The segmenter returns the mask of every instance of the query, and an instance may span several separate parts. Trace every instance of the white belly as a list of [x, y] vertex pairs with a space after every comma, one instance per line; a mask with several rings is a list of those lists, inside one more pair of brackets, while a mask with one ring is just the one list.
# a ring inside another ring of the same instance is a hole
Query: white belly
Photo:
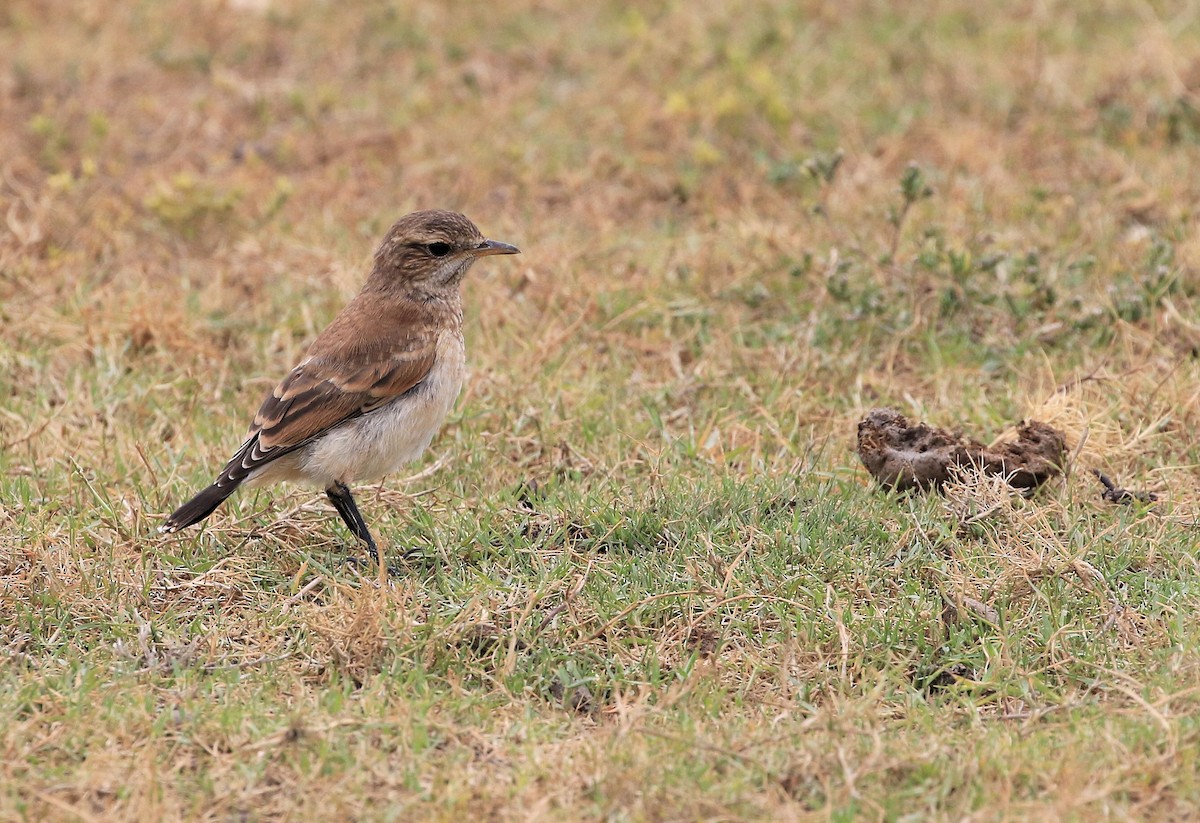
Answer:
[[420, 457], [438, 431], [459, 394], [465, 374], [465, 354], [461, 335], [446, 330], [439, 342], [437, 362], [419, 388], [367, 414], [343, 424], [306, 446], [267, 465], [249, 480], [252, 486], [282, 480], [297, 480], [327, 487], [334, 482], [350, 483], [377, 479]]

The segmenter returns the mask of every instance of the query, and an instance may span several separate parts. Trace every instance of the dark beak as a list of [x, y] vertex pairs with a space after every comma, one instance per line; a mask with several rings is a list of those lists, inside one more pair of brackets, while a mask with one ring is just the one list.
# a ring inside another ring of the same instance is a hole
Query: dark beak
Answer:
[[485, 240], [474, 249], [475, 256], [505, 255], [503, 254], [516, 254], [520, 253], [519, 249], [512, 245], [497, 241], [491, 240]]

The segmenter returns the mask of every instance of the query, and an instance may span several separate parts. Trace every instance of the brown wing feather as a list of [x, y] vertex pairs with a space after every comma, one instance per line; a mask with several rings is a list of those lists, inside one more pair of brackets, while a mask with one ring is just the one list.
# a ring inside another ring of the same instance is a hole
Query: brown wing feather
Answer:
[[434, 346], [426, 350], [393, 354], [386, 360], [364, 364], [351, 374], [338, 364], [309, 361], [297, 367], [262, 404], [249, 433], [257, 433], [261, 450], [266, 451], [299, 445], [352, 418], [368, 412], [411, 389], [423, 380], [433, 366], [435, 355]]
[[[283, 380], [263, 402], [250, 427], [247, 438], [216, 481], [217, 485], [238, 484], [256, 469], [288, 453], [345, 422], [373, 410], [417, 386], [427, 376], [435, 361], [439, 319], [410, 302], [378, 307], [387, 311], [387, 322], [380, 322], [379, 311], [352, 311], [353, 301], [310, 346], [308, 357]], [[379, 328], [403, 329], [403, 334], [381, 338]]]

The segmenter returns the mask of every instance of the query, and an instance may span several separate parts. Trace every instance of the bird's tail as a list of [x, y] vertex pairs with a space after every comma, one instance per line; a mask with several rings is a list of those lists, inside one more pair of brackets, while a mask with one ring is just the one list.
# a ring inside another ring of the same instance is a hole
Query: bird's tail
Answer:
[[206, 488], [176, 510], [159, 528], [159, 532], [169, 534], [197, 523], [209, 516], [219, 505], [233, 493], [239, 484], [226, 482], [223, 486], [219, 481]]
[[158, 528], [160, 533], [169, 534], [197, 523], [206, 518], [248, 478], [256, 466], [247, 464], [247, 456], [262, 455], [257, 451], [258, 435], [255, 431], [247, 439], [227, 464], [213, 484], [203, 490], [181, 506]]

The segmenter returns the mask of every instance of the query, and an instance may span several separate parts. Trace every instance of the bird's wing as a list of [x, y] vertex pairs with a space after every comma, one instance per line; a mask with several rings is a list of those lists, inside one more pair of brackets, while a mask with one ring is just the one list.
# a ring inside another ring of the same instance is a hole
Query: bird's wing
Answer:
[[409, 328], [409, 333], [395, 340], [370, 339], [366, 334], [342, 334], [343, 345], [315, 342], [308, 356], [266, 398], [251, 425], [249, 435], [212, 484], [169, 517], [160, 530], [170, 533], [203, 519], [257, 469], [293, 451], [344, 422], [370, 412], [413, 389], [425, 379], [436, 362], [437, 338], [426, 323], [414, 322]]
[[291, 372], [262, 404], [251, 427], [251, 433], [257, 432], [261, 449], [268, 450], [291, 447], [304, 443], [349, 419], [371, 411], [410, 390], [425, 378], [434, 364], [436, 350], [432, 347], [414, 352], [395, 353], [384, 359], [367, 361], [348, 369], [341, 363], [333, 367], [315, 360], [303, 363]]
[[295, 368], [263, 402], [251, 425], [247, 439], [222, 472], [217, 484], [240, 483], [256, 469], [296, 449], [345, 422], [374, 410], [414, 388], [427, 377], [436, 360], [436, 341], [431, 340], [428, 345], [384, 352], [351, 360], [343, 358], [308, 358]]
[[304, 360], [287, 375], [261, 404], [245, 440], [218, 477], [216, 486], [238, 485], [255, 470], [299, 448], [345, 422], [372, 411], [416, 387], [427, 377], [436, 360], [442, 317], [424, 305], [407, 299], [381, 300], [378, 296], [364, 297], [365, 291], [353, 300], [312, 343]]

